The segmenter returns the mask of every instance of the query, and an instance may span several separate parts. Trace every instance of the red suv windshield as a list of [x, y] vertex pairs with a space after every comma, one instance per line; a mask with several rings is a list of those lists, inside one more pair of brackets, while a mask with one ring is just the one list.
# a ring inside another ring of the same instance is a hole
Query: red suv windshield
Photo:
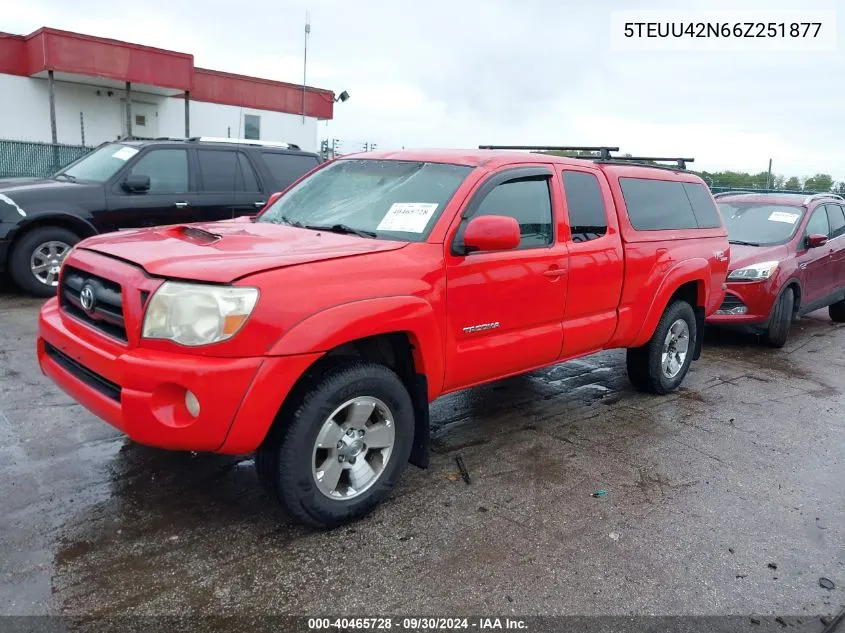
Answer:
[[780, 244], [788, 241], [793, 236], [799, 225], [804, 211], [802, 207], [762, 203], [746, 203], [734, 201], [718, 203], [727, 230], [730, 241], [755, 245], [767, 245]]

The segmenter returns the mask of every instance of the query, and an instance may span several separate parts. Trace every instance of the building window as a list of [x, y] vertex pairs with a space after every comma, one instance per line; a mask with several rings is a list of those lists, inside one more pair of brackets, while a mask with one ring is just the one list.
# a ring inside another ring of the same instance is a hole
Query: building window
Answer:
[[260, 116], [256, 115], [248, 115], [244, 115], [244, 138], [254, 140], [260, 140]]
[[135, 115], [135, 124], [136, 126], [140, 126], [142, 127], [146, 125], [146, 116], [144, 115]]

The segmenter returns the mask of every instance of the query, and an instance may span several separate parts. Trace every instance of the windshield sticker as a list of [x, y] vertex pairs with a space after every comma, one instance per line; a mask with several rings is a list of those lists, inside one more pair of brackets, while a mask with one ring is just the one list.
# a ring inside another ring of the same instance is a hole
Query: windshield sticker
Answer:
[[771, 213], [767, 220], [771, 221], [782, 222], [784, 223], [795, 224], [801, 214], [797, 214], [786, 212], [776, 211]]
[[116, 158], [123, 161], [127, 161], [140, 151], [130, 146], [125, 146], [112, 154], [112, 157]]
[[430, 219], [438, 207], [438, 203], [394, 203], [376, 228], [377, 231], [392, 231], [414, 233], [423, 233]]

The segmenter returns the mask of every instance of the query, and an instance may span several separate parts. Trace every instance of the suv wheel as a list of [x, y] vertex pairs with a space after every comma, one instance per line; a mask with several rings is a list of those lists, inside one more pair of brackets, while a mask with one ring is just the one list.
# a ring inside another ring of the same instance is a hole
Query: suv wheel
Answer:
[[776, 348], [782, 348], [786, 343], [793, 319], [794, 311], [794, 292], [792, 288], [787, 288], [780, 295], [773, 309], [768, 329], [764, 332], [763, 337], [764, 341], [770, 346]]
[[665, 394], [672, 391], [680, 385], [688, 371], [697, 334], [695, 314], [691, 305], [685, 301], [678, 300], [671, 303], [664, 312], [650, 341], [642, 347], [627, 350], [627, 368], [629, 379], [635, 388], [657, 394]]
[[72, 248], [80, 239], [75, 233], [61, 227], [46, 226], [36, 228], [26, 234], [15, 244], [9, 260], [10, 273], [15, 282], [25, 291], [39, 297], [46, 298], [56, 295], [60, 268], [63, 261]]
[[832, 321], [841, 323], [845, 321], [845, 298], [829, 306], [829, 315]]
[[388, 368], [374, 363], [355, 362], [337, 367], [321, 377], [288, 410], [293, 412], [292, 419], [283, 421], [270, 432], [256, 454], [256, 467], [263, 485], [297, 520], [318, 528], [330, 528], [361, 517], [389, 495], [406, 467], [410, 455], [414, 430], [414, 414], [410, 396], [398, 376]]

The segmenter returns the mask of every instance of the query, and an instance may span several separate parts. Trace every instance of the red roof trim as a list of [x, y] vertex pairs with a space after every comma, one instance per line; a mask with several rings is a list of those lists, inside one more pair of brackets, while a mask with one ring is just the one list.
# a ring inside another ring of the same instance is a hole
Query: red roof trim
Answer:
[[[185, 91], [190, 90], [192, 100], [296, 114], [302, 114], [302, 85], [194, 67], [194, 55], [110, 39], [43, 27], [26, 36], [0, 33], [0, 73], [30, 76], [49, 70], [83, 76], [100, 77]], [[333, 115], [334, 95], [332, 91], [305, 86], [305, 115], [321, 119], [331, 119]]]

